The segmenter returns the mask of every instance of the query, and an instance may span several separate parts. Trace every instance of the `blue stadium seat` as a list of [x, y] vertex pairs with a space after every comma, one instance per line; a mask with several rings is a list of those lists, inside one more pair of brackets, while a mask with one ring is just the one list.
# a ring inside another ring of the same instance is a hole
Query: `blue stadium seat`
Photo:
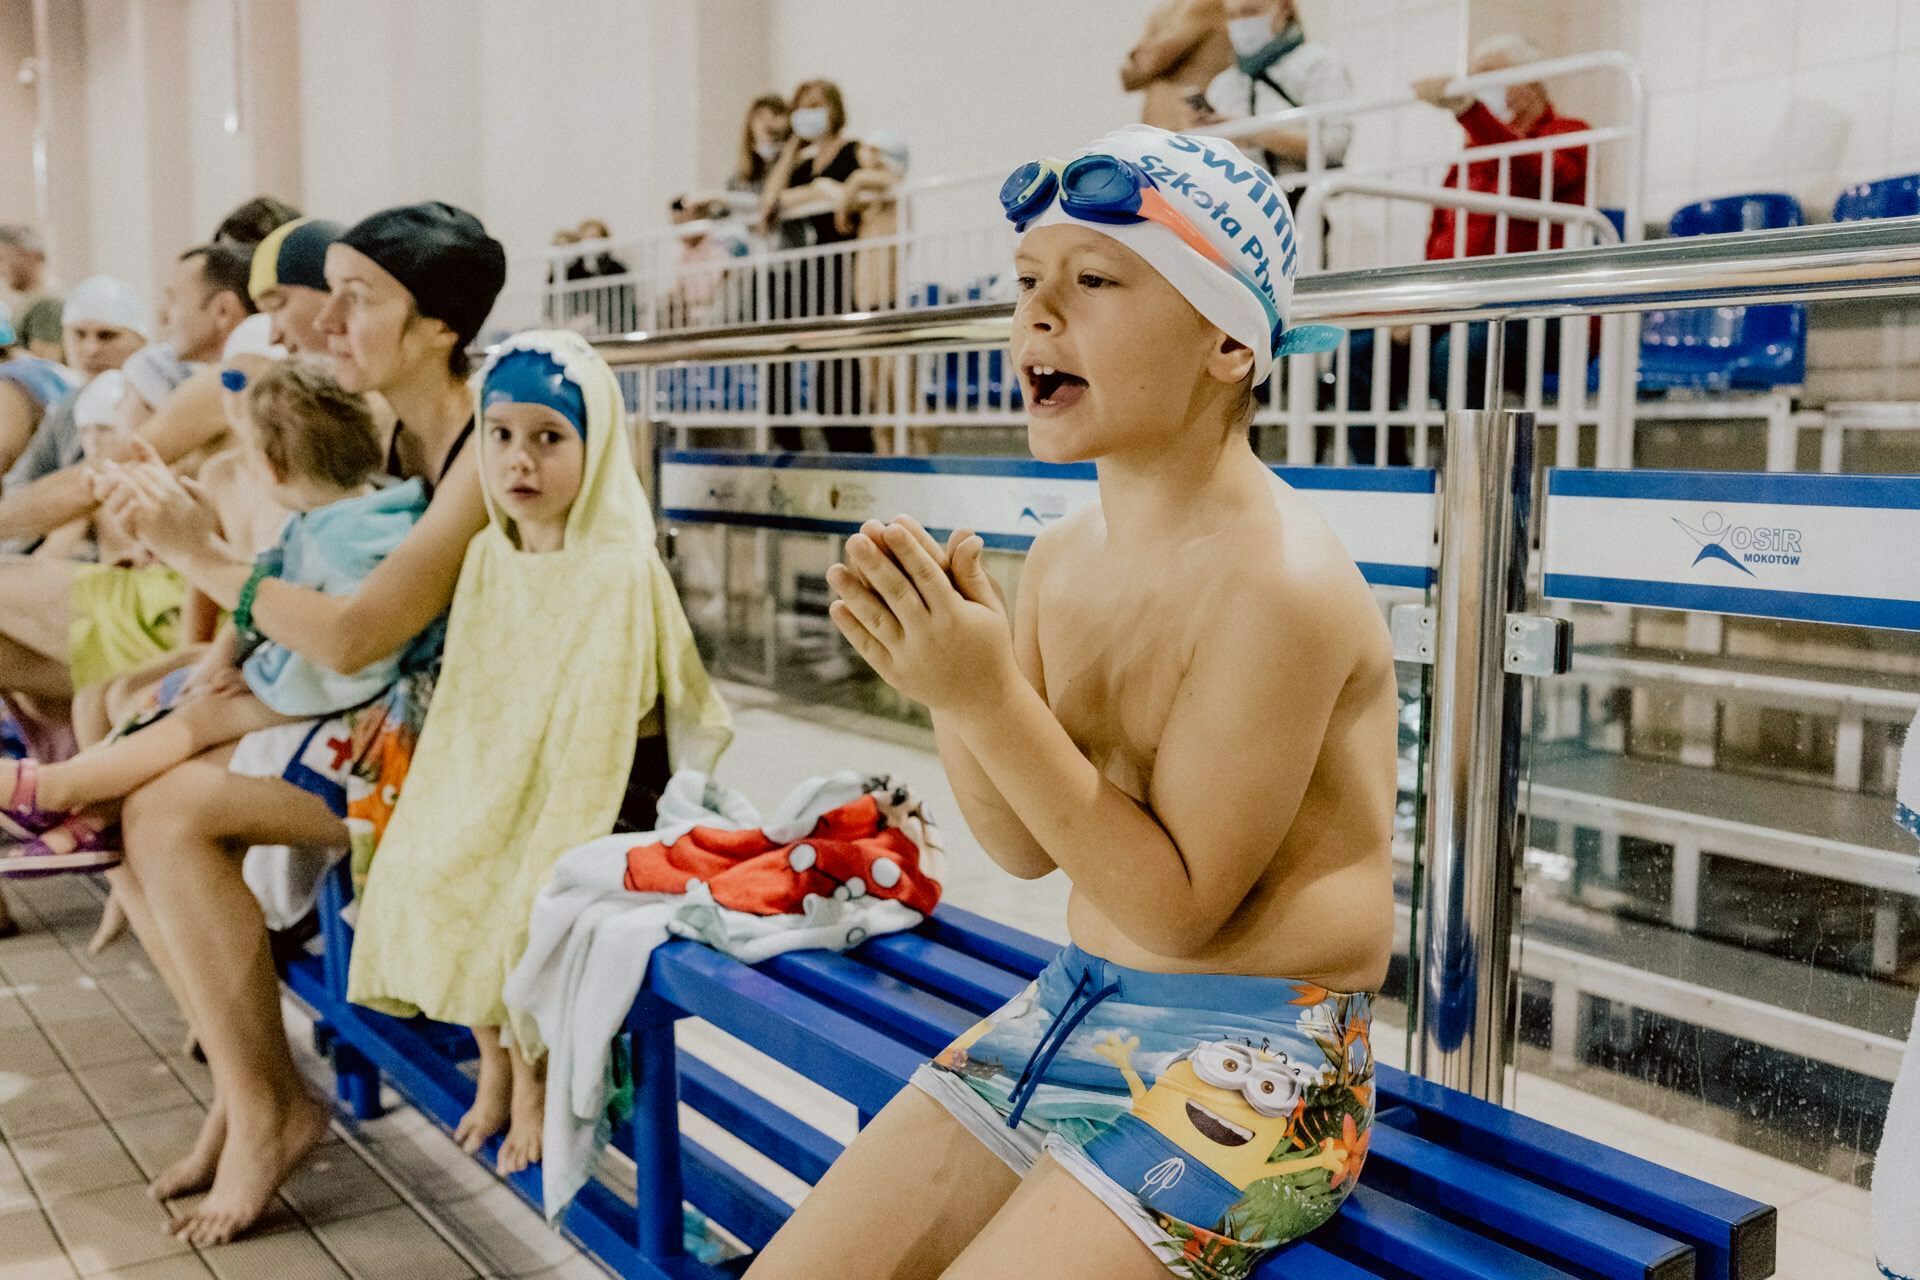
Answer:
[[[1806, 317], [1804, 305], [1745, 306], [1649, 311], [1642, 321], [1639, 384], [1642, 391], [1666, 391], [1675, 389], [1764, 391], [1805, 381]], [[1668, 231], [1674, 237], [1733, 233], [1802, 225], [1804, 218], [1798, 201], [1785, 193], [1758, 193], [1702, 201], [1674, 212]]]
[[1836, 200], [1832, 213], [1835, 223], [1920, 215], [1920, 174], [1908, 174], [1855, 185], [1844, 190]]

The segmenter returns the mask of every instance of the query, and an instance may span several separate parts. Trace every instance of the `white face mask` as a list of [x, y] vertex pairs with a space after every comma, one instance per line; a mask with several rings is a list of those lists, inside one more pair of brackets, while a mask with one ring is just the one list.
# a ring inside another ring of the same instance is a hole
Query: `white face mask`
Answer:
[[783, 150], [783, 143], [776, 141], [766, 141], [755, 145], [754, 150], [757, 156], [764, 161], [771, 162], [777, 159]]
[[1243, 57], [1250, 57], [1266, 47], [1275, 37], [1271, 17], [1251, 16], [1232, 20], [1226, 24], [1230, 41], [1237, 54]]
[[829, 124], [829, 115], [827, 109], [822, 107], [812, 107], [795, 110], [791, 116], [793, 132], [802, 139], [810, 141], [826, 135]]

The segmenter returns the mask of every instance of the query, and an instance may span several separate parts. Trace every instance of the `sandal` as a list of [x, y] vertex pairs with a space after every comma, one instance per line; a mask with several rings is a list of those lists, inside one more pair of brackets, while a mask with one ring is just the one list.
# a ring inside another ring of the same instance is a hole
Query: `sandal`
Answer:
[[16, 772], [11, 794], [5, 804], [0, 806], [0, 837], [16, 842], [28, 842], [57, 825], [69, 815], [44, 811], [37, 807], [38, 762], [24, 758], [16, 761]]
[[[121, 851], [111, 843], [106, 832], [79, 815], [64, 815], [48, 829], [0, 853], [0, 876], [19, 879], [52, 875], [103, 871], [119, 865], [123, 861]], [[68, 837], [65, 848], [56, 849], [48, 839], [60, 835]]]

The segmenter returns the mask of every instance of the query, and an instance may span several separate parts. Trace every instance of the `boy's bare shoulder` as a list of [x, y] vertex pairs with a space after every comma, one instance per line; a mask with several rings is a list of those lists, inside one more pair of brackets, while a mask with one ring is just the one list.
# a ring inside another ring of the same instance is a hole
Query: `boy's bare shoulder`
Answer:
[[1357, 564], [1312, 502], [1290, 488], [1278, 487], [1273, 517], [1251, 522], [1224, 535], [1219, 546], [1197, 560], [1194, 571], [1214, 577], [1216, 607], [1242, 625], [1280, 624], [1296, 635], [1303, 630], [1338, 639], [1360, 650], [1375, 644], [1389, 645], [1381, 613]]

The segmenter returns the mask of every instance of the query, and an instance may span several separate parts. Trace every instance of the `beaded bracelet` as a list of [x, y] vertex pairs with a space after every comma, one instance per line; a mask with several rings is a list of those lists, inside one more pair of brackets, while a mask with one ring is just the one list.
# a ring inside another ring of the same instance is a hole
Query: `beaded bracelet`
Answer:
[[256, 635], [252, 616], [256, 593], [261, 582], [271, 575], [270, 568], [266, 563], [255, 563], [238, 597], [231, 618], [237, 628], [243, 635], [250, 636]]

